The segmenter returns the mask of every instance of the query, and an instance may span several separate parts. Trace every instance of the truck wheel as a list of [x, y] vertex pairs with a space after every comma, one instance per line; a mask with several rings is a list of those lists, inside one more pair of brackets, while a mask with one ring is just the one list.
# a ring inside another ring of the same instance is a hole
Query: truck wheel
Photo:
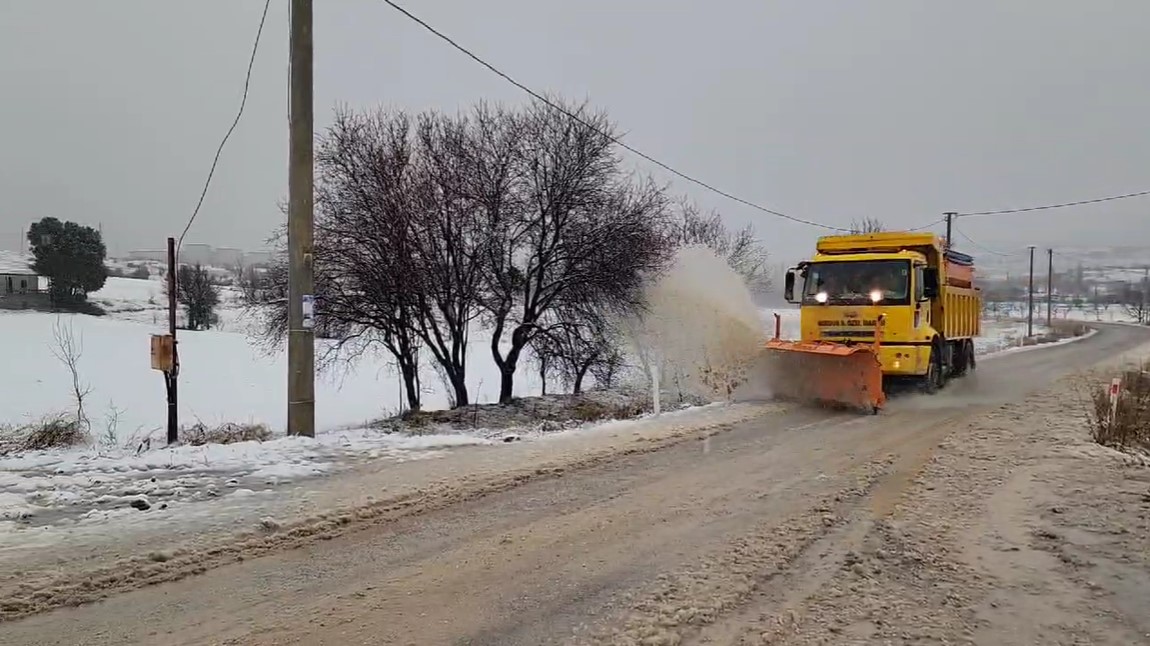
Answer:
[[928, 365], [928, 371], [922, 378], [920, 386], [923, 393], [928, 394], [933, 394], [937, 392], [940, 386], [940, 354], [932, 349], [932, 355]]
[[939, 358], [936, 366], [937, 384], [937, 389], [941, 389], [945, 387], [948, 381], [949, 377], [946, 367], [943, 363], [942, 350], [938, 348], [938, 356]]
[[928, 394], [933, 394], [945, 387], [947, 380], [947, 376], [944, 365], [943, 346], [936, 341], [931, 347], [931, 357], [928, 367], [928, 372], [924, 376], [923, 391]]
[[974, 370], [973, 344], [969, 340], [959, 342], [956, 352], [954, 367], [952, 374], [955, 377], [960, 377]]

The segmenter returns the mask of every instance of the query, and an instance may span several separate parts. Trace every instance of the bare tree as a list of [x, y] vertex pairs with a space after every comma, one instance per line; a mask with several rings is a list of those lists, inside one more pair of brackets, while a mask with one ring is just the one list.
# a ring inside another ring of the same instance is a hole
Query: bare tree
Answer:
[[684, 199], [679, 202], [676, 215], [671, 228], [671, 238], [677, 246], [705, 245], [727, 261], [728, 265], [743, 278], [750, 290], [757, 294], [769, 292], [773, 284], [769, 268], [769, 256], [761, 241], [757, 237], [753, 228], [749, 225], [735, 232], [729, 231], [716, 210], [703, 215], [696, 204]]
[[[359, 115], [341, 109], [316, 148], [316, 217], [313, 259], [317, 335], [333, 341], [324, 345], [318, 357], [321, 366], [326, 368], [353, 360], [379, 347], [391, 355], [401, 376], [410, 410], [420, 410], [419, 350], [421, 345], [417, 335], [416, 268], [409, 223], [412, 213], [409, 187], [411, 164], [410, 120], [404, 113]], [[263, 315], [265, 326], [264, 340], [278, 348], [287, 334], [288, 288], [283, 228], [271, 241], [278, 252], [263, 277], [262, 284], [245, 286], [245, 299]]]
[[181, 265], [178, 270], [176, 284], [177, 299], [184, 307], [187, 320], [187, 330], [209, 330], [216, 321], [215, 309], [220, 299], [220, 288], [213, 282], [208, 270], [197, 264], [195, 266]]
[[850, 225], [849, 230], [851, 234], [862, 234], [877, 233], [886, 231], [886, 227], [878, 218], [866, 217], [861, 219], [853, 220]]
[[489, 229], [496, 231], [486, 274], [484, 308], [493, 329], [491, 352], [501, 374], [500, 402], [512, 399], [514, 376], [522, 351], [546, 323], [547, 315], [573, 303], [595, 303], [609, 311], [640, 306], [639, 288], [644, 276], [665, 266], [669, 254], [664, 233], [668, 225], [667, 202], [663, 191], [650, 182], [636, 183], [621, 173], [619, 160], [613, 151], [614, 128], [603, 113], [580, 106], [566, 106], [563, 111], [537, 102], [525, 112], [520, 123], [522, 140], [517, 161], [518, 180], [511, 185], [517, 217], [502, 209], [494, 221], [488, 212]]
[[79, 371], [79, 361], [83, 354], [83, 340], [76, 338], [71, 322], [65, 325], [59, 316], [57, 317], [53, 330], [54, 343], [52, 347], [53, 355], [68, 369], [71, 379], [72, 394], [75, 408], [75, 420], [81, 432], [86, 435], [90, 432], [91, 425], [85, 407], [85, 400], [91, 391], [90, 386], [82, 382]]
[[547, 322], [540, 326], [539, 332], [532, 337], [531, 347], [539, 362], [543, 376], [556, 376], [575, 394], [583, 392], [587, 374], [615, 377], [621, 357], [616, 335], [606, 314], [591, 306], [583, 304], [558, 308], [548, 313]]
[[481, 126], [464, 116], [452, 117], [429, 113], [420, 117], [416, 135], [414, 171], [410, 189], [415, 215], [407, 220], [416, 272], [412, 278], [418, 287], [414, 292], [418, 311], [416, 332], [435, 360], [457, 407], [467, 405], [470, 401], [466, 380], [467, 345], [471, 323], [480, 315], [479, 302], [490, 233], [485, 226], [482, 201], [477, 199], [473, 143], [483, 137], [476, 130]]
[[589, 369], [595, 381], [596, 387], [602, 389], [611, 389], [615, 387], [617, 379], [626, 366], [626, 357], [623, 352], [620, 344], [616, 338], [606, 349], [605, 353]]
[[1125, 287], [1121, 296], [1121, 303], [1127, 315], [1140, 324], [1150, 323], [1150, 303], [1147, 294], [1147, 278], [1139, 283], [1128, 283]]

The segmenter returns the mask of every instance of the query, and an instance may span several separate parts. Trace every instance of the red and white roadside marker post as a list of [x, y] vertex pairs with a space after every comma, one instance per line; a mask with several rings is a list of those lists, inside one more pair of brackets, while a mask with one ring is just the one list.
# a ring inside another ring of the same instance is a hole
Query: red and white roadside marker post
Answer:
[[1109, 399], [1110, 409], [1109, 422], [1112, 426], [1115, 423], [1117, 415], [1117, 410], [1121, 388], [1121, 378], [1112, 378], [1109, 390]]

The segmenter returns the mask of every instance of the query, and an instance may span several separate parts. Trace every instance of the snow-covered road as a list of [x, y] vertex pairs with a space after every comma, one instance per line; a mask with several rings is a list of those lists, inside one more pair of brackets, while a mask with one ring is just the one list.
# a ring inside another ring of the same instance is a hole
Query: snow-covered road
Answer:
[[[937, 443], [967, 422], [1008, 402], [1024, 407], [1027, 394], [1048, 388], [1057, 378], [1145, 342], [1148, 330], [1110, 327], [1083, 342], [1003, 355], [935, 396], [897, 397], [880, 417], [835, 414], [773, 406], [738, 405], [680, 413], [658, 423], [620, 425], [597, 432], [560, 434], [546, 439], [448, 452], [439, 460], [360, 469], [310, 482], [310, 488], [240, 506], [223, 498], [188, 516], [143, 513], [116, 538], [75, 528], [53, 549], [20, 549], [4, 543], [2, 607], [11, 615], [115, 594], [99, 604], [0, 625], [0, 640], [31, 644], [112, 643], [277, 643], [289, 637], [311, 643], [387, 642], [536, 644], [572, 637], [612, 644], [649, 634], [685, 635], [697, 624], [681, 620], [693, 609], [735, 630], [794, 596], [795, 603], [837, 576], [848, 553], [872, 526], [867, 519], [893, 508]], [[759, 595], [754, 572], [778, 572], [790, 583]], [[115, 593], [203, 572], [198, 576], [154, 590]]]

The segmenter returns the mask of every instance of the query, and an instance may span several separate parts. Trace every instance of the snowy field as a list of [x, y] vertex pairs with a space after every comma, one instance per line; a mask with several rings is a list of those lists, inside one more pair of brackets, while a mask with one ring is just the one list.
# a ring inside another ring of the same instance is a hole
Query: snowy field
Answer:
[[[20, 370], [6, 370], [0, 377], [0, 389], [21, 395], [0, 400], [0, 421], [16, 426], [70, 409], [69, 371], [52, 354], [56, 325], [69, 326], [84, 348], [79, 361], [80, 378], [92, 389], [88, 399], [89, 415], [100, 430], [112, 416], [117, 418], [118, 435], [125, 440], [161, 428], [165, 422], [165, 395], [162, 374], [150, 369], [149, 335], [166, 332], [167, 320], [161, 280], [109, 278], [105, 287], [89, 297], [109, 313], [104, 317], [23, 312], [0, 312], [0, 329], [7, 338], [21, 340], [9, 350], [9, 358]], [[286, 425], [286, 353], [267, 353], [246, 335], [251, 323], [239, 309], [235, 294], [226, 292], [219, 330], [180, 333], [180, 416], [184, 423], [263, 423], [279, 431]], [[368, 359], [346, 370], [319, 376], [316, 383], [317, 425], [323, 431], [357, 426], [395, 412], [401, 404], [400, 381], [382, 357]], [[490, 403], [498, 396], [499, 379], [490, 356], [487, 338], [477, 334], [470, 342], [469, 385], [476, 403]], [[445, 408], [448, 400], [433, 373], [424, 376], [426, 408]], [[521, 396], [538, 393], [539, 383], [527, 368], [518, 376], [516, 393]]]

